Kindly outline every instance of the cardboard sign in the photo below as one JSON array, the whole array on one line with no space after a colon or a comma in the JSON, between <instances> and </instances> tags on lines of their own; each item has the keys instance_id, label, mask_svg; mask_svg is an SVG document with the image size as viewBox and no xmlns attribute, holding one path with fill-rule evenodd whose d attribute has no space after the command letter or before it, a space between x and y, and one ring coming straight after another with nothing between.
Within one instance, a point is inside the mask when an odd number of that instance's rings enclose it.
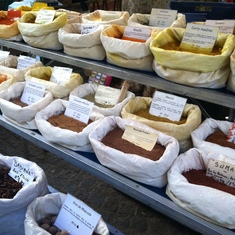
<instances>
[{"instance_id":1,"label":"cardboard sign","mask_svg":"<svg viewBox=\"0 0 235 235\"><path fill-rule=\"evenodd\" d=\"M34 178L35 178L34 171L31 170L28 166L21 163L15 159L14 159L10 170L8 174L16 181L22 183L23 187L24 186L32 182L33 182Z\"/></svg>"},{"instance_id":2,"label":"cardboard sign","mask_svg":"<svg viewBox=\"0 0 235 235\"><path fill-rule=\"evenodd\" d=\"M199 53L207 53L207 54L211 53L218 35L219 29L218 27L209 26L196 24L190 23L188 23L186 27L184 35L180 45L180 47L182 50L194 52Z\"/></svg>"},{"instance_id":3,"label":"cardboard sign","mask_svg":"<svg viewBox=\"0 0 235 235\"><path fill-rule=\"evenodd\" d=\"M150 26L161 27L170 27L175 20L177 16L177 10L173 10L163 9L152 8L150 18L149 24Z\"/></svg>"},{"instance_id":4,"label":"cardboard sign","mask_svg":"<svg viewBox=\"0 0 235 235\"><path fill-rule=\"evenodd\" d=\"M68 194L58 215L56 220L54 224L57 227L62 230L66 230L71 235L84 234L88 235L92 235L94 230L98 223L101 217L101 215L99 214L80 200L76 198L69 194Z\"/></svg>"},{"instance_id":5,"label":"cardboard sign","mask_svg":"<svg viewBox=\"0 0 235 235\"><path fill-rule=\"evenodd\" d=\"M22 102L27 104L30 105L38 101L43 98L45 93L46 87L45 85L38 83L30 81L26 81L25 87L23 93L21 97L21 100Z\"/></svg>"},{"instance_id":6,"label":"cardboard sign","mask_svg":"<svg viewBox=\"0 0 235 235\"><path fill-rule=\"evenodd\" d=\"M233 20L206 20L205 23L205 25L210 26L219 27L219 32L231 34L233 34L235 21Z\"/></svg>"},{"instance_id":7,"label":"cardboard sign","mask_svg":"<svg viewBox=\"0 0 235 235\"><path fill-rule=\"evenodd\" d=\"M40 24L49 23L53 22L55 14L56 11L54 10L45 10L41 9L43 10L38 11L38 13L36 17L35 22L36 23Z\"/></svg>"},{"instance_id":8,"label":"cardboard sign","mask_svg":"<svg viewBox=\"0 0 235 235\"><path fill-rule=\"evenodd\" d=\"M50 81L56 83L60 85L63 85L71 78L72 70L73 72L72 68L64 67L54 66L52 72L50 79Z\"/></svg>"},{"instance_id":9,"label":"cardboard sign","mask_svg":"<svg viewBox=\"0 0 235 235\"><path fill-rule=\"evenodd\" d=\"M132 143L137 146L142 148L148 151L151 151L154 147L157 141L158 137L159 136L155 133L149 132L145 130L141 129L137 127L130 126L126 126L125 130L122 136L122 139L124 139Z\"/></svg>"},{"instance_id":10,"label":"cardboard sign","mask_svg":"<svg viewBox=\"0 0 235 235\"><path fill-rule=\"evenodd\" d=\"M70 95L69 98L69 102L67 107L65 111L65 115L71 117L84 123L87 124L89 120L94 104L94 103L73 95Z\"/></svg>"},{"instance_id":11,"label":"cardboard sign","mask_svg":"<svg viewBox=\"0 0 235 235\"><path fill-rule=\"evenodd\" d=\"M156 116L163 117L167 118L173 121L180 121L182 115L187 99L173 95L158 91L156 91L153 98L150 108L149 113Z\"/></svg>"},{"instance_id":12,"label":"cardboard sign","mask_svg":"<svg viewBox=\"0 0 235 235\"><path fill-rule=\"evenodd\" d=\"M36 58L34 58L26 56L20 55L18 59L17 68L17 69L21 70L29 67L35 64L36 62Z\"/></svg>"},{"instance_id":13,"label":"cardboard sign","mask_svg":"<svg viewBox=\"0 0 235 235\"><path fill-rule=\"evenodd\" d=\"M216 180L229 186L234 187L235 187L235 165L233 165L229 163L213 159L210 159L207 169L206 175L212 177Z\"/></svg>"}]
</instances>

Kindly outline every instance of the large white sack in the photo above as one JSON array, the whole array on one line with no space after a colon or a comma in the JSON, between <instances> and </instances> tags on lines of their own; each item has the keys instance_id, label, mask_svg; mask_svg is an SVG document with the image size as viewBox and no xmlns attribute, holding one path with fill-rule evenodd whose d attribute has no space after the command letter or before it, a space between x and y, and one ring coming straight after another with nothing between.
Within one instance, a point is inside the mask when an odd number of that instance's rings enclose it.
<instances>
[{"instance_id":1,"label":"large white sack","mask_svg":"<svg viewBox=\"0 0 235 235\"><path fill-rule=\"evenodd\" d=\"M235 160L227 157L221 154L200 150L193 148L186 152L179 155L168 172L167 176L168 178L168 183L166 193L176 204L188 211L208 221L231 229L235 229L235 216L234 212L235 208L235 197L231 194L213 188L189 183L182 173L191 169L206 169L211 158L217 160L224 161L234 165L235 164Z\"/></svg>"},{"instance_id":2,"label":"large white sack","mask_svg":"<svg viewBox=\"0 0 235 235\"><path fill-rule=\"evenodd\" d=\"M43 136L49 141L63 146L73 150L78 151L93 152L88 136L89 134L95 127L100 121L99 120L104 116L98 113L92 112L90 118L93 122L86 126L82 131L78 133L67 129L63 129L52 125L46 120L50 117L64 112L69 102L68 100L57 99L50 103L47 107L36 114L35 119L36 124L38 129Z\"/></svg>"},{"instance_id":3,"label":"large white sack","mask_svg":"<svg viewBox=\"0 0 235 235\"><path fill-rule=\"evenodd\" d=\"M0 69L1 73L10 74L16 78L18 82L22 82L25 80L24 77L25 73L29 70L35 67L43 66L42 62L39 61L37 62L33 65L23 69L17 69L18 61L19 57L11 55L9 55L7 59L1 62L0 63Z\"/></svg>"},{"instance_id":4,"label":"large white sack","mask_svg":"<svg viewBox=\"0 0 235 235\"><path fill-rule=\"evenodd\" d=\"M23 164L35 173L35 180L31 183L25 186L17 193L13 199L6 199L0 198L0 230L2 235L25 235L24 230L24 223L27 207L35 198L46 195L48 192L48 187L47 189L48 184L46 176L43 170L35 163L19 157L15 156L9 157L11 156L4 156L0 154L0 165L3 165L9 168L11 168L15 159L21 164Z\"/></svg>"},{"instance_id":5,"label":"large white sack","mask_svg":"<svg viewBox=\"0 0 235 235\"><path fill-rule=\"evenodd\" d=\"M128 91L125 98L119 103L115 105L111 108L100 107L96 105L93 106L93 111L96 112L97 112L105 116L119 116L121 115L121 111L125 104L131 99L135 97L134 93ZM96 84L91 84L87 83L79 86L72 91L71 90L70 95L78 96L78 97L82 98L90 94L95 94L98 88L98 85Z\"/></svg>"},{"instance_id":6,"label":"large white sack","mask_svg":"<svg viewBox=\"0 0 235 235\"><path fill-rule=\"evenodd\" d=\"M234 159L235 159L235 149L230 148L221 146L218 144L213 143L205 141L206 138L211 134L218 130L222 131L227 137L231 128L232 128L233 122L211 119L213 118L207 118L191 133L191 137L193 142L193 146L197 148L198 149L203 150L210 151L222 154Z\"/></svg>"},{"instance_id":7,"label":"large white sack","mask_svg":"<svg viewBox=\"0 0 235 235\"><path fill-rule=\"evenodd\" d=\"M89 138L95 153L97 157L101 164L132 179L145 184L151 185L157 187L163 187L167 182L166 174L167 172L178 155L179 151L179 146L178 142L175 138L171 137L151 128L146 125L132 120L124 119L120 117L109 116L102 119L102 120L94 129L89 135ZM166 148L163 154L159 160L155 161L151 160L135 154L128 154L115 149L105 145L101 142L104 137L111 131L116 127L120 128L124 131L127 125L136 127L144 130L149 132L158 134L157 143L164 146Z\"/></svg>"},{"instance_id":8,"label":"large white sack","mask_svg":"<svg viewBox=\"0 0 235 235\"><path fill-rule=\"evenodd\" d=\"M66 194L61 193L57 192L59 193L53 193L45 195L46 196L36 198L32 203L30 203L28 207L26 212L24 224L25 230L25 235L49 235L50 233L43 229L44 228L39 227L38 222L42 219L46 218L47 216L54 215L58 215L63 204L66 198ZM97 235L109 235L109 231L107 226L103 219L101 218L98 223L94 231Z\"/></svg>"},{"instance_id":9,"label":"large white sack","mask_svg":"<svg viewBox=\"0 0 235 235\"><path fill-rule=\"evenodd\" d=\"M44 97L38 101L32 104L25 107L20 107L22 106L17 105L10 101L12 99L17 98L22 96L25 86L25 82L17 82L5 90L0 93L0 108L4 117L17 125L23 127L27 129L37 129L37 127L34 119L37 112L38 112L44 108L53 101L53 96L51 92L46 91Z\"/></svg>"},{"instance_id":10,"label":"large white sack","mask_svg":"<svg viewBox=\"0 0 235 235\"><path fill-rule=\"evenodd\" d=\"M82 23L74 23L72 24L68 24L66 25L58 31L58 38L60 43L63 44L64 52L67 54L74 56L96 60L104 60L105 58L105 51L101 42L100 37L102 26L100 26L94 31L87 34L81 34L82 27Z\"/></svg>"}]
</instances>

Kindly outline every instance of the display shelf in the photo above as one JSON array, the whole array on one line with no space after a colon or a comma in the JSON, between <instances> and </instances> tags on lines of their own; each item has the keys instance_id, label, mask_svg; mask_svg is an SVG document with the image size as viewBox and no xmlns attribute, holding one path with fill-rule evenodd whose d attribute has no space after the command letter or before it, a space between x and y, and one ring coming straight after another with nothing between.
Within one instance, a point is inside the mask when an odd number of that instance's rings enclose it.
<instances>
[{"instance_id":1,"label":"display shelf","mask_svg":"<svg viewBox=\"0 0 235 235\"><path fill-rule=\"evenodd\" d=\"M181 96L188 97L209 102L233 109L235 109L235 97L234 93L230 92L225 89L215 89L199 88L187 86L171 82L159 77L155 72L146 72L127 69L112 65L105 61L97 61L86 59L76 57L67 55L62 51L55 51L36 48L32 47L27 44L23 42L14 42L2 39L0 39L0 45L4 47L14 49L34 55L37 55L41 57L46 58L85 69L97 71L112 76L127 80L129 80L145 85L176 94Z\"/></svg>"},{"instance_id":2,"label":"display shelf","mask_svg":"<svg viewBox=\"0 0 235 235\"><path fill-rule=\"evenodd\" d=\"M50 143L36 130L30 130L20 127L9 121L0 114L0 125L5 128L16 134L24 139L33 143L39 147L44 149L63 159L78 168L82 169L103 181L111 185L118 190L141 202L157 211L202 234L209 235L235 235L235 232L217 225L209 222L183 209L170 200L165 191L165 187L161 188L153 187L136 182L100 164L94 153L82 152L75 152L59 145ZM122 234L116 233L118 235Z\"/></svg>"}]
</instances>

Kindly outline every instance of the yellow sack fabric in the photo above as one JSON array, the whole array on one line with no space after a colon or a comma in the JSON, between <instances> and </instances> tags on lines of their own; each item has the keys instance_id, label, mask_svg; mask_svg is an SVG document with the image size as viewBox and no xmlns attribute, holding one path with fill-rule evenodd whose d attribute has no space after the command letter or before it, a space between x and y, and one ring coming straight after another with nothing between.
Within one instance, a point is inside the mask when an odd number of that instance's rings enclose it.
<instances>
[{"instance_id":1,"label":"yellow sack fabric","mask_svg":"<svg viewBox=\"0 0 235 235\"><path fill-rule=\"evenodd\" d=\"M18 28L17 21L15 21L15 22L9 25L4 24L0 24L0 38L4 39L8 39L15 36L20 34L20 32ZM0 11L0 20L6 19L8 14L8 12L6 11Z\"/></svg>"},{"instance_id":2,"label":"yellow sack fabric","mask_svg":"<svg viewBox=\"0 0 235 235\"><path fill-rule=\"evenodd\" d=\"M145 42L138 42L126 40L121 39L124 33L125 26L112 25L110 26L106 26L104 30L101 33L101 41L106 52L107 62L123 67L141 70L152 71L152 66L153 56L149 48L150 43L152 39L151 37Z\"/></svg>"},{"instance_id":3,"label":"yellow sack fabric","mask_svg":"<svg viewBox=\"0 0 235 235\"><path fill-rule=\"evenodd\" d=\"M181 51L169 50L159 48L171 42L177 42L177 41L181 42L185 31L185 29L177 28L167 28L157 34L150 44L150 48L154 56L155 61L160 65L172 69L179 69L188 71L201 72L210 72L215 71L224 67L229 64L229 58L235 46L235 39L234 35L230 34L219 33L215 42L215 46L222 48L221 54L212 56L212 55L199 54L195 53Z\"/></svg>"},{"instance_id":4,"label":"yellow sack fabric","mask_svg":"<svg viewBox=\"0 0 235 235\"><path fill-rule=\"evenodd\" d=\"M112 25L110 24L123 25L123 26L127 25L128 21L129 17L130 19L130 14L126 11L109 11L101 10L97 10L93 12L82 17L82 23L96 23L104 25Z\"/></svg>"},{"instance_id":5,"label":"yellow sack fabric","mask_svg":"<svg viewBox=\"0 0 235 235\"><path fill-rule=\"evenodd\" d=\"M67 97L72 90L78 86L83 83L83 79L80 74L76 73L72 73L71 77L70 78L65 84L61 85L50 81L51 73L52 75L53 68L49 66L41 66L43 67L34 68L29 70L25 75L25 80L27 80L39 83L46 85L46 90L50 91L52 93L54 98L62 98Z\"/></svg>"},{"instance_id":6,"label":"yellow sack fabric","mask_svg":"<svg viewBox=\"0 0 235 235\"><path fill-rule=\"evenodd\" d=\"M227 89L230 91L235 92L235 50L234 50L230 57L230 66L231 70L228 81L227 85Z\"/></svg>"},{"instance_id":7,"label":"yellow sack fabric","mask_svg":"<svg viewBox=\"0 0 235 235\"><path fill-rule=\"evenodd\" d=\"M157 121L150 120L146 118L135 115L136 112L142 109L146 109L150 107L152 100L152 98L148 97L136 97L132 99L123 107L123 108L121 112L121 117L124 118L135 120L145 124L153 128L170 136L171 136L175 137L178 141L183 140L190 138L191 132L198 127L198 126L201 122L201 113L200 108L196 105L190 104L186 104L182 116L184 118L186 118L186 122L181 124L177 124L169 122Z\"/></svg>"},{"instance_id":8,"label":"yellow sack fabric","mask_svg":"<svg viewBox=\"0 0 235 235\"><path fill-rule=\"evenodd\" d=\"M147 14L135 13L131 15L128 21L128 25L130 26L137 27L149 28L156 29L160 29L160 27L152 26L149 25L150 18L150 14ZM175 19L170 27L186 28L186 18L184 14L178 13L176 19L176 21Z\"/></svg>"}]
</instances>

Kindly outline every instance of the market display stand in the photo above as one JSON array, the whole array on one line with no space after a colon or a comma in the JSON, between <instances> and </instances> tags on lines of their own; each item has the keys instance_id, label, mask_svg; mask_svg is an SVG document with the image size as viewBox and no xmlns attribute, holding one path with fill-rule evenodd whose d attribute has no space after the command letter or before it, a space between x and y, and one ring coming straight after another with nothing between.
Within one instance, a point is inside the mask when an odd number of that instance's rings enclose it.
<instances>
[{"instance_id":1,"label":"market display stand","mask_svg":"<svg viewBox=\"0 0 235 235\"><path fill-rule=\"evenodd\" d=\"M225 235L235 235L235 231L227 229L207 221L183 209L170 200L165 193L165 187L162 188L152 187L136 182L101 165L96 157L94 153L80 152L76 152L55 144L50 143L36 130L30 130L22 128L8 121L0 114L0 125L14 133L42 148L67 161L78 168L82 169L114 187L120 191L126 194L169 217L202 234ZM154 73L148 73L130 70L111 65L104 61L97 61L84 59L67 55L60 51L52 51L30 47L30 46L22 42L15 42L4 40L0 40L0 46L14 49L34 55L82 68L96 71L126 80L130 80L159 89L186 97L202 100L227 107L231 109L235 109L235 96L231 93L224 90L215 90L194 88L173 83L160 78Z\"/></svg>"}]
</instances>

